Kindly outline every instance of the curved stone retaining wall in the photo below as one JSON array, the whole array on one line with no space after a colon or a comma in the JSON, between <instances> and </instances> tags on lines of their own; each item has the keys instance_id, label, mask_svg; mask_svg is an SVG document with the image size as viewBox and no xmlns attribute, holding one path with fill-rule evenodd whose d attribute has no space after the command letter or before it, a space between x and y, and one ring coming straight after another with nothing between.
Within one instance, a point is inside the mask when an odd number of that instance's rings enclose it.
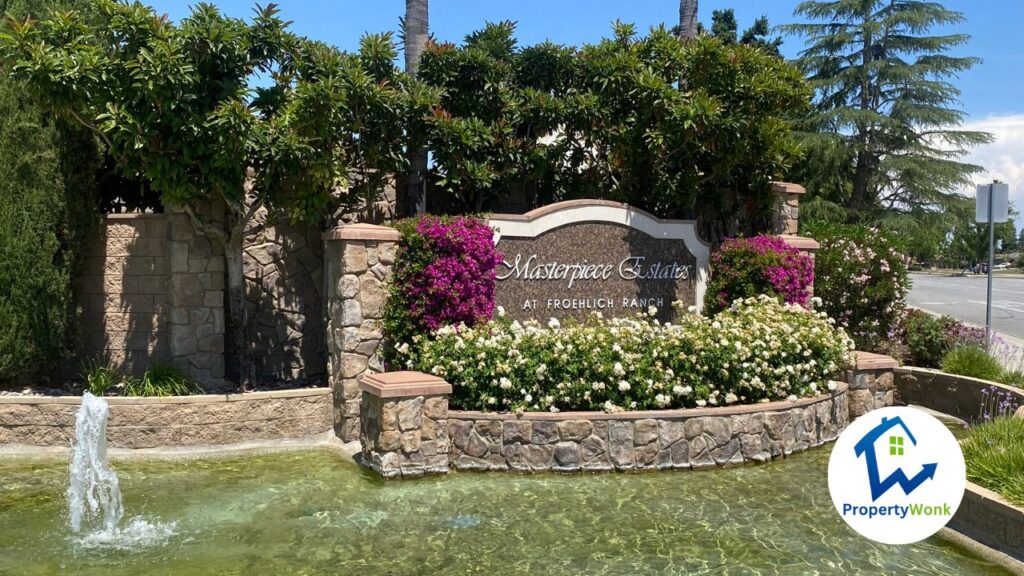
<instances>
[{"instance_id":1,"label":"curved stone retaining wall","mask_svg":"<svg viewBox=\"0 0 1024 576\"><path fill-rule=\"evenodd\" d=\"M961 504L950 523L952 528L977 541L1011 556L1018 560L1024 561L1024 507L1016 506L998 494L975 484L968 482Z\"/></svg>"},{"instance_id":2,"label":"curved stone retaining wall","mask_svg":"<svg viewBox=\"0 0 1024 576\"><path fill-rule=\"evenodd\" d=\"M149 398L112 397L107 399L111 409L107 435L110 446L131 449L230 444L260 440L274 440L315 435L330 431L333 426L333 410L330 388L307 389L228 395L213 395ZM0 397L0 444L39 446L69 446L74 438L75 416L80 404L80 397Z\"/></svg>"},{"instance_id":3,"label":"curved stone retaining wall","mask_svg":"<svg viewBox=\"0 0 1024 576\"><path fill-rule=\"evenodd\" d=\"M448 425L451 442L450 465L456 469L531 472L554 471L558 472L706 468L764 461L785 456L834 440L848 423L847 385L840 383L833 394L806 399L733 407L616 413L586 412L504 414L449 410Z\"/></svg>"},{"instance_id":4,"label":"curved stone retaining wall","mask_svg":"<svg viewBox=\"0 0 1024 576\"><path fill-rule=\"evenodd\" d=\"M906 405L916 405L954 416L969 422L978 418L983 402L991 396L993 388L1006 395L1016 398L1017 406L1024 406L1024 390L970 377L954 375L935 370L915 367L901 367L893 369L898 403Z\"/></svg>"}]
</instances>

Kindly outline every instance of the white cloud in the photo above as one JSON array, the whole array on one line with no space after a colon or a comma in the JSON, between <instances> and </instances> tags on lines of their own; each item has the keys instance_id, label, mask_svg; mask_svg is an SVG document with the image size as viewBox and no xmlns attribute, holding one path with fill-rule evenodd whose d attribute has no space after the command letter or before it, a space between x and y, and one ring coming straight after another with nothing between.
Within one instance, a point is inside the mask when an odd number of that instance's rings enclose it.
<instances>
[{"instance_id":1,"label":"white cloud","mask_svg":"<svg viewBox=\"0 0 1024 576\"><path fill-rule=\"evenodd\" d=\"M1008 183L1010 188L1010 199L1018 211L1024 211L1024 114L1016 114L991 117L967 122L962 129L990 132L996 137L993 143L973 148L963 161L983 166L987 171L975 175L974 180L976 184L990 183L994 178ZM975 190L963 191L967 195L974 198Z\"/></svg>"}]
</instances>

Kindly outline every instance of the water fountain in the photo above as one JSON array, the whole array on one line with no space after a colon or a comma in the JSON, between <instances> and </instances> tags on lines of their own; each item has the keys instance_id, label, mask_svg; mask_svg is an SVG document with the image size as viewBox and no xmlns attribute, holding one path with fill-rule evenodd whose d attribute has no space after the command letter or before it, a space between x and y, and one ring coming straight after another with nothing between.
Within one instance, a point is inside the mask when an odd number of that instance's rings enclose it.
<instances>
[{"instance_id":1,"label":"water fountain","mask_svg":"<svg viewBox=\"0 0 1024 576\"><path fill-rule=\"evenodd\" d=\"M72 450L70 469L70 482L67 494L69 524L72 532L81 533L84 523L91 523L100 518L103 531L115 531L123 516L123 506L118 477L108 463L106 433L109 409L106 401L86 391L76 418L76 437Z\"/></svg>"},{"instance_id":2,"label":"water fountain","mask_svg":"<svg viewBox=\"0 0 1024 576\"><path fill-rule=\"evenodd\" d=\"M67 496L69 528L76 536L80 545L90 547L132 548L137 546L164 542L173 533L174 523L150 522L138 516L121 526L124 511L118 476L109 465L106 434L109 411L108 403L86 391L76 418L76 436L72 449Z\"/></svg>"}]
</instances>

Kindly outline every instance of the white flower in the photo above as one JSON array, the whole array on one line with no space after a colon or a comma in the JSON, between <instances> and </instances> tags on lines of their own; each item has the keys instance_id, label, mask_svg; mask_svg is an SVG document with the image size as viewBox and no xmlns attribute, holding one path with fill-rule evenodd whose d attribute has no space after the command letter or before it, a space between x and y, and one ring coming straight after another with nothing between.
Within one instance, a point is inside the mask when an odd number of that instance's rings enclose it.
<instances>
[{"instance_id":1,"label":"white flower","mask_svg":"<svg viewBox=\"0 0 1024 576\"><path fill-rule=\"evenodd\" d=\"M726 394L725 400L726 404L732 404L738 401L738 398L734 393L730 392Z\"/></svg>"},{"instance_id":2,"label":"white flower","mask_svg":"<svg viewBox=\"0 0 1024 576\"><path fill-rule=\"evenodd\" d=\"M655 403L660 407L666 407L669 403L669 398L662 394L658 394L655 398Z\"/></svg>"},{"instance_id":3,"label":"white flower","mask_svg":"<svg viewBox=\"0 0 1024 576\"><path fill-rule=\"evenodd\" d=\"M837 384L833 381L829 381L827 385L828 389L828 390L832 391L836 390L837 386Z\"/></svg>"},{"instance_id":4,"label":"white flower","mask_svg":"<svg viewBox=\"0 0 1024 576\"><path fill-rule=\"evenodd\" d=\"M797 396L793 395L789 395L786 399L790 402L796 402L797 400Z\"/></svg>"},{"instance_id":5,"label":"white flower","mask_svg":"<svg viewBox=\"0 0 1024 576\"><path fill-rule=\"evenodd\" d=\"M504 317L506 314L505 308L502 306L498 306L496 310L497 316L500 317Z\"/></svg>"},{"instance_id":6,"label":"white flower","mask_svg":"<svg viewBox=\"0 0 1024 576\"><path fill-rule=\"evenodd\" d=\"M499 381L499 385L501 389L506 390L511 389L512 385L511 381L506 377L501 377Z\"/></svg>"},{"instance_id":7,"label":"white flower","mask_svg":"<svg viewBox=\"0 0 1024 576\"><path fill-rule=\"evenodd\" d=\"M708 404L707 403L705 400L701 399L702 400L697 400L696 403L698 407L704 407Z\"/></svg>"},{"instance_id":8,"label":"white flower","mask_svg":"<svg viewBox=\"0 0 1024 576\"><path fill-rule=\"evenodd\" d=\"M549 319L548 324L547 324L550 329L557 329L561 327L560 323L557 319L553 317Z\"/></svg>"},{"instance_id":9,"label":"white flower","mask_svg":"<svg viewBox=\"0 0 1024 576\"><path fill-rule=\"evenodd\" d=\"M621 377L625 375L625 370L620 362L616 362L613 367L613 372L615 376Z\"/></svg>"},{"instance_id":10,"label":"white flower","mask_svg":"<svg viewBox=\"0 0 1024 576\"><path fill-rule=\"evenodd\" d=\"M618 389L619 391L624 392L629 391L631 387L629 383L630 382L628 382L624 380L620 380L618 383Z\"/></svg>"},{"instance_id":11,"label":"white flower","mask_svg":"<svg viewBox=\"0 0 1024 576\"><path fill-rule=\"evenodd\" d=\"M527 393L524 397L525 402L529 403L530 401L531 403L533 398L531 394Z\"/></svg>"},{"instance_id":12,"label":"white flower","mask_svg":"<svg viewBox=\"0 0 1024 576\"><path fill-rule=\"evenodd\" d=\"M648 307L647 312L649 316L654 316L656 315L658 311L657 307L656 307L652 305Z\"/></svg>"}]
</instances>

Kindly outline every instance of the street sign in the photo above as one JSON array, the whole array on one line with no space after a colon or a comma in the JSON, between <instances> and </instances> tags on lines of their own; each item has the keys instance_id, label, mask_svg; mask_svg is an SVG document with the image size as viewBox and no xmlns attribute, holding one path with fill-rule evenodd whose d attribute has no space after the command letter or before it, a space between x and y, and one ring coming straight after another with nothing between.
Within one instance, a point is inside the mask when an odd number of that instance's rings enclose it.
<instances>
[{"instance_id":1,"label":"street sign","mask_svg":"<svg viewBox=\"0 0 1024 576\"><path fill-rule=\"evenodd\" d=\"M992 339L991 315L993 286L994 236L995 223L1008 221L1008 207L1009 187L1007 183L993 182L992 184L978 185L976 200L976 223L988 223L989 233L989 244L987 274L986 325L986 349L991 353Z\"/></svg>"},{"instance_id":2,"label":"street sign","mask_svg":"<svg viewBox=\"0 0 1024 576\"><path fill-rule=\"evenodd\" d=\"M985 223L989 222L989 194L991 189L992 197L992 202L991 211L993 222L997 223L1008 222L1009 200L1009 185L1006 183L996 183L992 184L977 185L976 204L976 223Z\"/></svg>"}]
</instances>

